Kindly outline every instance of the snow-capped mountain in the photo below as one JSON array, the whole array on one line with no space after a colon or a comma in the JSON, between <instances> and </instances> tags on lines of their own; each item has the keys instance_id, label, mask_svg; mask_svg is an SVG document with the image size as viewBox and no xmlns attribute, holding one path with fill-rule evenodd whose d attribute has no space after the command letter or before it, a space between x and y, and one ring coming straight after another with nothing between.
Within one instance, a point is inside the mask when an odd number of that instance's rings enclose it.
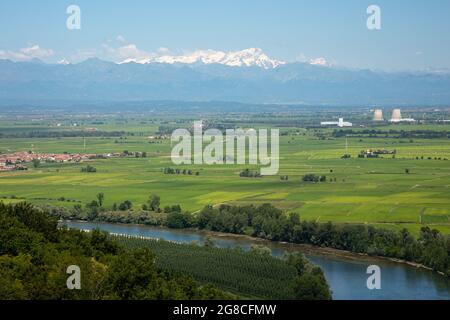
<instances>
[{"instance_id":1,"label":"snow-capped mountain","mask_svg":"<svg viewBox=\"0 0 450 320\"><path fill-rule=\"evenodd\" d=\"M57 61L57 64L62 65L68 65L71 63L65 58L60 59L62 60Z\"/></svg>"},{"instance_id":2,"label":"snow-capped mountain","mask_svg":"<svg viewBox=\"0 0 450 320\"><path fill-rule=\"evenodd\" d=\"M201 54L172 57L164 56L139 63L127 63L119 64L94 58L75 64L47 64L41 61L16 62L0 59L0 106L12 102L23 104L38 104L42 102L49 102L57 104L61 101L69 101L72 105L78 101L149 101L153 100L204 101L234 101L238 102L325 105L343 105L347 106L360 105L397 106L428 105L437 106L450 104L450 74L442 72L388 72L339 68L325 65L323 60L305 62L289 63L276 66L261 55L255 60L256 49L242 52L234 53L209 52ZM239 66L255 65L255 67L234 67Z\"/></svg>"},{"instance_id":3,"label":"snow-capped mountain","mask_svg":"<svg viewBox=\"0 0 450 320\"><path fill-rule=\"evenodd\" d=\"M159 63L170 64L175 64L179 63L184 64L193 64L197 63L210 64L220 64L235 67L247 66L248 67L255 66L267 69L274 69L281 65L285 64L285 62L268 57L260 48L250 48L240 51L235 51L227 52L211 50L200 50L184 55L164 55L142 59L127 59L119 63L121 64L133 62L141 64Z\"/></svg>"}]
</instances>

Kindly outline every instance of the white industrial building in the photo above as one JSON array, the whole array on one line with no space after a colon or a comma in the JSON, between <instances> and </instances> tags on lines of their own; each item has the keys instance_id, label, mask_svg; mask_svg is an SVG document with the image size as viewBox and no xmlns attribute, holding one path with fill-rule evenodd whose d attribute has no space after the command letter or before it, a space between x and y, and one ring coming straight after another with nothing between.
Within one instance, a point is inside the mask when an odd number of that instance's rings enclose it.
<instances>
[{"instance_id":1,"label":"white industrial building","mask_svg":"<svg viewBox=\"0 0 450 320\"><path fill-rule=\"evenodd\" d=\"M350 122L345 122L343 118L339 118L339 120L337 121L331 121L321 122L321 126L329 126L346 127L351 127L354 125Z\"/></svg>"}]
</instances>

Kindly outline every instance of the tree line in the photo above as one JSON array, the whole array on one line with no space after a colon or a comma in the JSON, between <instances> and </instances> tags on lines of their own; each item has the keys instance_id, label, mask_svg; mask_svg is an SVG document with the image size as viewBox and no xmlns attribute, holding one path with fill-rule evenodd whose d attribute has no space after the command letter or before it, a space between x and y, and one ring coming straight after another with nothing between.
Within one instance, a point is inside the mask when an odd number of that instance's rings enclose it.
<instances>
[{"instance_id":1,"label":"tree line","mask_svg":"<svg viewBox=\"0 0 450 320\"><path fill-rule=\"evenodd\" d=\"M450 236L445 236L437 230L426 227L421 227L420 236L416 239L406 228L399 232L362 225L349 224L317 223L313 221L301 221L298 213L287 214L269 204L258 206L238 206L222 205L216 208L207 205L197 216L194 225L200 229L239 234L243 234L275 241L282 241L294 243L315 245L371 255L389 257L419 263L450 276Z\"/></svg>"},{"instance_id":2,"label":"tree line","mask_svg":"<svg viewBox=\"0 0 450 320\"><path fill-rule=\"evenodd\" d=\"M251 178L255 178L262 177L259 171L253 171L247 168L243 170L242 170L239 175L241 177Z\"/></svg>"},{"instance_id":3,"label":"tree line","mask_svg":"<svg viewBox=\"0 0 450 320\"><path fill-rule=\"evenodd\" d=\"M163 169L163 173L166 174L175 174L180 175L178 174L189 175L194 175L199 176L201 172L197 171L195 172L189 169L185 169L173 168L168 167Z\"/></svg>"},{"instance_id":4,"label":"tree line","mask_svg":"<svg viewBox=\"0 0 450 320\"><path fill-rule=\"evenodd\" d=\"M391 138L418 138L427 139L446 138L450 137L450 131L421 130L398 130L392 129L388 130L370 129L359 130L347 129L333 130L332 136L336 138L348 136L356 137Z\"/></svg>"}]
</instances>

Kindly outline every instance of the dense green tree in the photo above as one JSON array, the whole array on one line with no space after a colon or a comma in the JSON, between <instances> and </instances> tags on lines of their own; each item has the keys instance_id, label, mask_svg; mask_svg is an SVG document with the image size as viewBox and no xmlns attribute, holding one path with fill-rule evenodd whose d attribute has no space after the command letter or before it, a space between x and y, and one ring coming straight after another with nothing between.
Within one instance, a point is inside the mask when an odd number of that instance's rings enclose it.
<instances>
[{"instance_id":1,"label":"dense green tree","mask_svg":"<svg viewBox=\"0 0 450 320\"><path fill-rule=\"evenodd\" d=\"M99 204L96 200L93 200L85 206L88 210L88 214L87 212L88 218L90 220L96 220L97 216L98 217L100 205Z\"/></svg>"},{"instance_id":2,"label":"dense green tree","mask_svg":"<svg viewBox=\"0 0 450 320\"><path fill-rule=\"evenodd\" d=\"M323 274L320 268L316 268L310 273L305 273L301 275L296 279L295 288L295 295L296 299L305 300L331 300L331 294L329 289L327 285Z\"/></svg>"},{"instance_id":3,"label":"dense green tree","mask_svg":"<svg viewBox=\"0 0 450 320\"><path fill-rule=\"evenodd\" d=\"M119 204L118 209L121 211L126 211L131 209L132 207L132 202L128 200L125 200L125 201Z\"/></svg>"},{"instance_id":4,"label":"dense green tree","mask_svg":"<svg viewBox=\"0 0 450 320\"><path fill-rule=\"evenodd\" d=\"M93 173L97 172L97 169L94 167L90 165L86 165L88 166L82 168L81 171L82 172L89 173Z\"/></svg>"},{"instance_id":5,"label":"dense green tree","mask_svg":"<svg viewBox=\"0 0 450 320\"><path fill-rule=\"evenodd\" d=\"M98 193L97 196L98 203L101 208L103 205L105 196L104 193Z\"/></svg>"},{"instance_id":6,"label":"dense green tree","mask_svg":"<svg viewBox=\"0 0 450 320\"><path fill-rule=\"evenodd\" d=\"M154 194L152 195L151 195L148 202L150 210L155 211L155 212L159 210L160 206L160 197L158 195Z\"/></svg>"},{"instance_id":7,"label":"dense green tree","mask_svg":"<svg viewBox=\"0 0 450 320\"><path fill-rule=\"evenodd\" d=\"M190 224L188 215L182 213L176 212L172 212L167 215L167 219L166 226L170 228L180 229L190 227Z\"/></svg>"},{"instance_id":8,"label":"dense green tree","mask_svg":"<svg viewBox=\"0 0 450 320\"><path fill-rule=\"evenodd\" d=\"M40 167L41 163L39 159L33 159L32 162L34 168L36 168Z\"/></svg>"},{"instance_id":9,"label":"dense green tree","mask_svg":"<svg viewBox=\"0 0 450 320\"><path fill-rule=\"evenodd\" d=\"M306 270L308 263L308 262L304 256L301 252L296 252L292 253L286 254L284 258L287 262L289 264L295 267L299 275L303 274Z\"/></svg>"}]
</instances>

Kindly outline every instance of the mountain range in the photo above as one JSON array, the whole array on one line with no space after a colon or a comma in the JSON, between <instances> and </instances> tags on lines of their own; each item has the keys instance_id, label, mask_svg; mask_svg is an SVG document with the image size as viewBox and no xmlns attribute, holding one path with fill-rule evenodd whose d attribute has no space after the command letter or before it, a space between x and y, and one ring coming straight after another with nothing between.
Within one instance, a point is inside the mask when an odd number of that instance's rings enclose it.
<instances>
[{"instance_id":1,"label":"mountain range","mask_svg":"<svg viewBox=\"0 0 450 320\"><path fill-rule=\"evenodd\" d=\"M194 64L198 63L205 64L219 64L234 67L238 67L247 66L245 67L255 66L267 69L272 69L284 64L285 62L278 60L269 58L260 48L250 48L240 51L227 52L212 50L198 50L194 52L183 55L160 55L152 57L140 58L128 58L118 64L120 64L133 62L141 64L159 63L172 64Z\"/></svg>"},{"instance_id":2,"label":"mountain range","mask_svg":"<svg viewBox=\"0 0 450 320\"><path fill-rule=\"evenodd\" d=\"M325 65L316 61L289 63L269 58L262 50L253 48L235 52L226 52L206 50L180 56L165 55L142 59L129 59L116 63L92 58L76 64L47 64L37 60L25 62L15 62L8 60L0 60L0 104L38 104L44 101L57 101L61 100L77 102L100 101L118 102L123 101L173 100L188 101L233 101L247 103L257 103L366 106L450 105L450 72L425 71L391 72L349 69Z\"/></svg>"}]
</instances>

